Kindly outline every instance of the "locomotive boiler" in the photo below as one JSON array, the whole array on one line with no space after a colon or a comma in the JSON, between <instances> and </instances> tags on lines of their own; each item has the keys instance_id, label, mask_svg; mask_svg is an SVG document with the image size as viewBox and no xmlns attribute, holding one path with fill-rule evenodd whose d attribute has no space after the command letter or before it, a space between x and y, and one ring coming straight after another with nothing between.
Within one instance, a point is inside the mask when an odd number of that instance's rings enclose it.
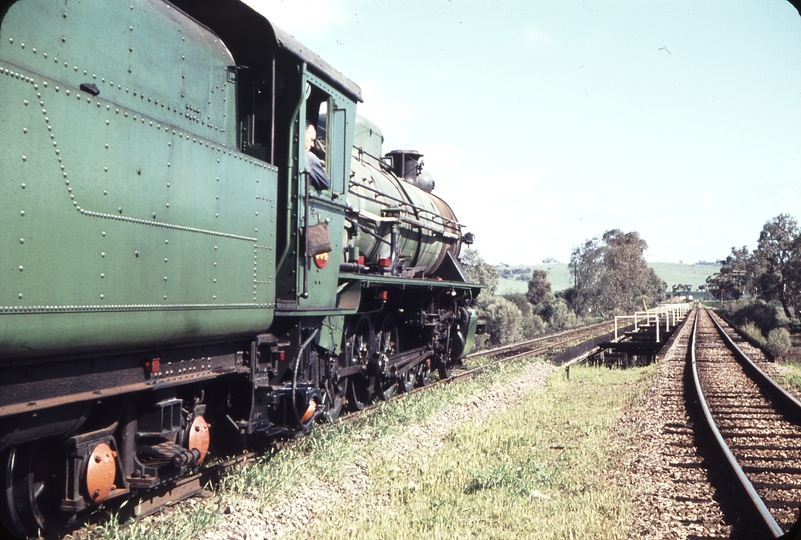
<instances>
[{"instance_id":1,"label":"locomotive boiler","mask_svg":"<svg viewBox=\"0 0 801 540\"><path fill-rule=\"evenodd\" d=\"M447 204L430 192L433 182L421 169L420 154L410 151L383 152L380 129L355 113L361 89L254 9L236 0L100 0L62 3L49 0L0 0L0 196L0 269L0 524L19 537L58 530L111 500L173 486L214 454L232 453L307 431L318 421L335 420L345 408L358 411L372 400L428 383L433 370L444 378L469 350L478 324L473 304L481 288L467 281L458 259L461 244L472 242ZM311 151L328 177L327 187L312 183ZM303 142L308 125L317 127L317 146L308 150Z\"/></svg>"}]
</instances>

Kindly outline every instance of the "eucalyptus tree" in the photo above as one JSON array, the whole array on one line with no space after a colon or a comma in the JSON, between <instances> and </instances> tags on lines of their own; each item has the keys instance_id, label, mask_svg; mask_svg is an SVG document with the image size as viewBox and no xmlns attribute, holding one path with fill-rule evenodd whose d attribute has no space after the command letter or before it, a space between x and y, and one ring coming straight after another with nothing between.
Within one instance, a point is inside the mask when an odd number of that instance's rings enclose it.
<instances>
[{"instance_id":1,"label":"eucalyptus tree","mask_svg":"<svg viewBox=\"0 0 801 540\"><path fill-rule=\"evenodd\" d=\"M758 278L759 289L764 300L779 300L787 317L792 318L792 308L798 308L801 301L801 239L797 222L790 214L780 214L764 224L763 228L760 234L755 256L760 266Z\"/></svg>"},{"instance_id":2,"label":"eucalyptus tree","mask_svg":"<svg viewBox=\"0 0 801 540\"><path fill-rule=\"evenodd\" d=\"M617 228L604 233L600 239L596 238L587 241L581 246L573 250L571 257L570 268L573 274L574 288L564 296L570 303L575 312L580 315L597 308L601 313L606 315L630 312L642 307L649 307L665 298L666 283L658 277L654 270L648 267L644 254L648 247L646 242L636 231L625 233Z\"/></svg>"}]
</instances>

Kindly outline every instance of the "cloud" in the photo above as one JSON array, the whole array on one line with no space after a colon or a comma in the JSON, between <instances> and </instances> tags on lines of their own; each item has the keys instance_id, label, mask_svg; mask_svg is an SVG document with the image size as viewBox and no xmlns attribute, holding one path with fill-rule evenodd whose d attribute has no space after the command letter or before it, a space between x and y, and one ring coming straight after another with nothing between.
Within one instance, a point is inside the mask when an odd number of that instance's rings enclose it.
<instances>
[{"instance_id":1,"label":"cloud","mask_svg":"<svg viewBox=\"0 0 801 540\"><path fill-rule=\"evenodd\" d=\"M325 32L345 22L348 13L346 0L242 0L248 5L262 14L269 20L280 28L294 31L302 26L304 34L310 31Z\"/></svg>"}]
</instances>

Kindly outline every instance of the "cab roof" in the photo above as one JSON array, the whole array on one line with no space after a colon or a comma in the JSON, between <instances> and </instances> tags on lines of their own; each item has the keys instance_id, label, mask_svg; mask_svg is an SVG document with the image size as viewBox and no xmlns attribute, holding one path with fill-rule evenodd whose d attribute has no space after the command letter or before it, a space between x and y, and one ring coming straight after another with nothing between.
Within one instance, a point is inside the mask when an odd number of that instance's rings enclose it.
<instances>
[{"instance_id":1,"label":"cab roof","mask_svg":"<svg viewBox=\"0 0 801 540\"><path fill-rule=\"evenodd\" d=\"M344 94L355 101L362 101L361 90L358 85L346 77L288 33L271 23L268 18L267 7L254 7L240 0L163 0L180 9L204 25L226 44L237 63L252 61L260 56L260 51L267 47L282 50L307 64L311 72L320 77Z\"/></svg>"}]
</instances>

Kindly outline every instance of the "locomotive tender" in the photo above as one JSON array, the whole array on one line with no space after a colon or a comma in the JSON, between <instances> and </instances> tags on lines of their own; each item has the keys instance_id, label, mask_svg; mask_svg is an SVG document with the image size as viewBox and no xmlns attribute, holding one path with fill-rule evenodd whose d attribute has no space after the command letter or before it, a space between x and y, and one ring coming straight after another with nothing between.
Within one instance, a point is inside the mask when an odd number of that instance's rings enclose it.
<instances>
[{"instance_id":1,"label":"locomotive tender","mask_svg":"<svg viewBox=\"0 0 801 540\"><path fill-rule=\"evenodd\" d=\"M470 348L478 323L472 306L480 288L468 282L457 260L461 244L471 241L446 203L432 194L416 152L398 151L383 159L381 130L356 114L361 89L254 10L237 0L0 0L0 263L0 524L19 537L59 529L109 500L169 486L202 464L208 454L236 452L309 430L315 421L336 419L345 406L352 410L429 380L433 368L444 378ZM331 186L319 190L310 183L306 153L320 153ZM303 142L308 124L317 127L318 145L310 151Z\"/></svg>"}]
</instances>

